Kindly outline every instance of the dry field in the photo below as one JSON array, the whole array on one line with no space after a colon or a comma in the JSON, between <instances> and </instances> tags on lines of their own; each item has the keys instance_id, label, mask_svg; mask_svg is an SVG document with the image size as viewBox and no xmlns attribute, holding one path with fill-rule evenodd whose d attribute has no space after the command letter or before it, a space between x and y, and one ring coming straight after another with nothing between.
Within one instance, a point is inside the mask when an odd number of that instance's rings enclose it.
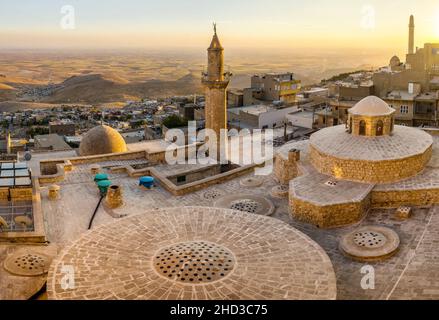
<instances>
[{"instance_id":1,"label":"dry field","mask_svg":"<svg viewBox=\"0 0 439 320\"><path fill-rule=\"evenodd\" d=\"M63 103L81 103L85 104L122 103L132 100L198 93L202 93L203 89L200 84L200 75L204 68L206 58L204 49L190 49L184 50L144 51L146 50L88 52L26 51L0 51L0 102L9 102L0 106L1 111L5 111L7 106L15 107L10 101L31 102L30 107L44 107L46 103L52 104ZM237 50L231 49L226 52L227 69L235 74L230 87L241 88L250 85L250 75L259 73L292 71L305 84L317 83L322 79L344 72L378 66L386 61L385 56L374 56L362 53L353 56L342 53L325 53L323 59L321 53L304 54L273 50Z\"/></svg>"}]
</instances>

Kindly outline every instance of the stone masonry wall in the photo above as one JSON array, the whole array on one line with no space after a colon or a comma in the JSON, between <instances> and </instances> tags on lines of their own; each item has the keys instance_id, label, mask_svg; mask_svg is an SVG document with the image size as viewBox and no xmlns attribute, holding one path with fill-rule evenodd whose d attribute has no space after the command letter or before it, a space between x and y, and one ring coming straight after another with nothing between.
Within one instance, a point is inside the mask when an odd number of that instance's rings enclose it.
<instances>
[{"instance_id":1,"label":"stone masonry wall","mask_svg":"<svg viewBox=\"0 0 439 320\"><path fill-rule=\"evenodd\" d=\"M372 206L375 208L396 208L400 206L427 206L439 204L439 188L433 189L410 190L392 191L372 191Z\"/></svg>"},{"instance_id":2,"label":"stone masonry wall","mask_svg":"<svg viewBox=\"0 0 439 320\"><path fill-rule=\"evenodd\" d=\"M371 206L371 198L370 195L362 201L358 202L351 202L326 206L320 206L294 198L289 200L292 211L292 217L301 221L315 225L320 228L331 228L340 227L356 223L362 220L363 218L368 212Z\"/></svg>"},{"instance_id":3,"label":"stone masonry wall","mask_svg":"<svg viewBox=\"0 0 439 320\"><path fill-rule=\"evenodd\" d=\"M323 174L334 176L336 178L362 182L375 183L385 183L394 182L414 176L422 171L430 160L432 155L432 147L428 148L425 153L402 159L379 161L363 161L357 160L336 158L321 152L310 144L310 156L312 164L317 170Z\"/></svg>"},{"instance_id":4,"label":"stone masonry wall","mask_svg":"<svg viewBox=\"0 0 439 320\"><path fill-rule=\"evenodd\" d=\"M291 161L288 159L286 159L279 154L275 156L274 165L274 173L277 179L279 180L280 184L284 184L287 185L290 181L291 180L299 176L299 172L296 161Z\"/></svg>"},{"instance_id":5,"label":"stone masonry wall","mask_svg":"<svg viewBox=\"0 0 439 320\"><path fill-rule=\"evenodd\" d=\"M365 120L366 128L366 136L377 136L377 125L379 121L383 121L383 135L391 135L393 116L386 116L368 117L356 115L351 115L352 123L352 134L356 135L360 135L360 122Z\"/></svg>"}]
</instances>

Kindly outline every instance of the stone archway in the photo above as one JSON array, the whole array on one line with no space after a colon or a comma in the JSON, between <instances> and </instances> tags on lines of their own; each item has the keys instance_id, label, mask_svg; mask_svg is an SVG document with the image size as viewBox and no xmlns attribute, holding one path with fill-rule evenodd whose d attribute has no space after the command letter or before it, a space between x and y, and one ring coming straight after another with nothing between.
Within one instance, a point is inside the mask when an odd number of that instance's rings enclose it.
<instances>
[{"instance_id":1,"label":"stone archway","mask_svg":"<svg viewBox=\"0 0 439 320\"><path fill-rule=\"evenodd\" d=\"M382 120L378 120L380 121L377 121L376 128L376 136L382 136L384 132L384 124Z\"/></svg>"},{"instance_id":2,"label":"stone archway","mask_svg":"<svg viewBox=\"0 0 439 320\"><path fill-rule=\"evenodd\" d=\"M359 135L363 136L366 135L366 122L363 120L361 120L359 124Z\"/></svg>"}]
</instances>

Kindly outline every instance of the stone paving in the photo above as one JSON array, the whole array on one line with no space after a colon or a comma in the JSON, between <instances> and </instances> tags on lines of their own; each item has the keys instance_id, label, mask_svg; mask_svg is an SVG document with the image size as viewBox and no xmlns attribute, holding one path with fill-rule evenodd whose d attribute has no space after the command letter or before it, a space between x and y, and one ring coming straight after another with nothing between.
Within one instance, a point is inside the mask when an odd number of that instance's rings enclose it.
<instances>
[{"instance_id":1,"label":"stone paving","mask_svg":"<svg viewBox=\"0 0 439 320\"><path fill-rule=\"evenodd\" d=\"M339 159L347 159L367 161L396 160L395 159L406 158L425 153L433 143L433 137L421 130L415 128L400 126L395 126L393 134L389 136L373 137L366 137L353 135L346 132L345 126L344 125L333 127L323 129L312 135L310 141L311 145L323 153Z\"/></svg>"},{"instance_id":2,"label":"stone paving","mask_svg":"<svg viewBox=\"0 0 439 320\"><path fill-rule=\"evenodd\" d=\"M50 299L147 299L160 300L191 299L206 300L243 299L248 300L263 299L336 299L335 277L332 265L325 252L308 237L276 219L224 209L193 207L155 210L121 220L115 223L105 225L85 234L77 241L65 248L52 265L48 278L48 295ZM229 263L233 270L214 281L206 281L202 279L196 283L181 281L174 275L156 271L155 264L165 266L170 272L192 272L185 275L192 276L193 270L185 268L185 260L200 255L191 248L182 261L173 261L173 254L159 262L160 255L164 256L171 246L189 249L187 243L197 241L199 250L216 250L213 256L198 262L200 272L205 269L205 264L222 266L220 256L227 251L229 259L222 264ZM64 276L61 266L74 266L75 276L75 288L66 290L61 287L61 280ZM206 270L212 274L216 274L210 270ZM212 271L220 272L219 268ZM180 264L175 268L174 263Z\"/></svg>"},{"instance_id":3,"label":"stone paving","mask_svg":"<svg viewBox=\"0 0 439 320\"><path fill-rule=\"evenodd\" d=\"M117 211L121 214L130 215L146 211L153 208L191 206L196 205L212 207L216 199L224 195L248 192L265 196L271 200L275 207L275 212L272 216L291 225L306 234L320 245L328 254L333 264L337 279L337 299L395 299L407 297L408 293L404 293L410 284L413 288L411 298L422 298L423 283L432 283L432 287L439 282L439 274L431 278L432 274L423 272L417 273L413 271L412 277L416 278L415 282L406 283L400 279L398 289L389 295L400 277L403 279L410 274L402 272L409 264L417 261L411 258L417 255L416 248L423 241L422 234L427 231L433 241L439 241L439 233L434 231L434 225L428 223L429 219L436 214L436 208L428 209L414 209L412 218L406 221L399 221L394 218L394 210L372 210L364 220L356 226L336 229L322 230L307 224L297 221L290 217L288 199L283 199L270 196L271 189L277 184L273 176L259 177L264 181L261 187L246 189L242 187L237 179L190 194L178 197L172 196L160 187L150 190L139 189L137 179L128 177L123 174L110 175L112 180L121 185L124 191L125 205ZM94 182L86 182L75 184L66 184L62 186L61 199L55 202L49 201L43 193L43 206L48 226L48 236L51 241L65 244L80 237L87 229L88 223L98 200L98 193ZM361 269L366 264L353 261L345 257L338 249L339 241L343 235L354 230L358 226L375 224L386 226L395 230L400 237L401 241L400 251L389 260L372 264L376 273L376 285L375 290L362 290L361 285L362 276ZM426 245L425 252L420 254L418 265L422 265L425 256L431 257L429 264L434 271L435 256L439 256L439 246ZM100 209L94 223L95 227L115 220L104 209ZM83 173L85 179L91 181L93 176L87 172ZM439 299L439 295L431 295L431 298ZM439 268L438 261L435 268Z\"/></svg>"},{"instance_id":4,"label":"stone paving","mask_svg":"<svg viewBox=\"0 0 439 320\"><path fill-rule=\"evenodd\" d=\"M4 270L3 265L4 261L10 256L20 252L24 249L32 252L44 254L53 258L57 253L57 249L55 246L35 245L31 245L23 246L15 244L0 244L0 300L16 300L29 299L40 290L42 289L46 282L47 274L29 277L18 276Z\"/></svg>"},{"instance_id":5,"label":"stone paving","mask_svg":"<svg viewBox=\"0 0 439 320\"><path fill-rule=\"evenodd\" d=\"M350 202L359 202L366 198L370 193L374 186L375 185L354 182L343 180L337 180L322 174L315 172L304 176L298 177L290 182L291 195L298 199L318 205L331 205Z\"/></svg>"}]
</instances>

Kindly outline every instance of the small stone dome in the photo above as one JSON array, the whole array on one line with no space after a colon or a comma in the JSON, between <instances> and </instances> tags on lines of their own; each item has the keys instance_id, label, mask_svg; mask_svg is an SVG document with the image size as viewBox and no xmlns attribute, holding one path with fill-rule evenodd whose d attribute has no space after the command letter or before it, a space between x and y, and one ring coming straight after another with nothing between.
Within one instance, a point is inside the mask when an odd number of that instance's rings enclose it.
<instances>
[{"instance_id":1,"label":"small stone dome","mask_svg":"<svg viewBox=\"0 0 439 320\"><path fill-rule=\"evenodd\" d=\"M80 156L86 156L103 154L120 153L127 151L127 147L125 141L121 135L114 129L108 126L101 125L92 129L86 133L82 140L79 148L79 152Z\"/></svg>"},{"instance_id":2,"label":"small stone dome","mask_svg":"<svg viewBox=\"0 0 439 320\"><path fill-rule=\"evenodd\" d=\"M390 67L395 67L400 65L401 63L400 59L396 55L392 57L390 61Z\"/></svg>"},{"instance_id":3,"label":"small stone dome","mask_svg":"<svg viewBox=\"0 0 439 320\"><path fill-rule=\"evenodd\" d=\"M353 115L371 117L383 116L387 116L392 114L396 111L389 106L386 102L379 98L375 96L368 96L357 103L354 107L349 110L349 114Z\"/></svg>"},{"instance_id":4,"label":"small stone dome","mask_svg":"<svg viewBox=\"0 0 439 320\"><path fill-rule=\"evenodd\" d=\"M395 110L392 108L385 102L381 99L375 96L368 96L359 102L352 108L349 111L348 127L351 134L362 136L378 136L389 135L393 132L394 126L394 116Z\"/></svg>"}]
</instances>

